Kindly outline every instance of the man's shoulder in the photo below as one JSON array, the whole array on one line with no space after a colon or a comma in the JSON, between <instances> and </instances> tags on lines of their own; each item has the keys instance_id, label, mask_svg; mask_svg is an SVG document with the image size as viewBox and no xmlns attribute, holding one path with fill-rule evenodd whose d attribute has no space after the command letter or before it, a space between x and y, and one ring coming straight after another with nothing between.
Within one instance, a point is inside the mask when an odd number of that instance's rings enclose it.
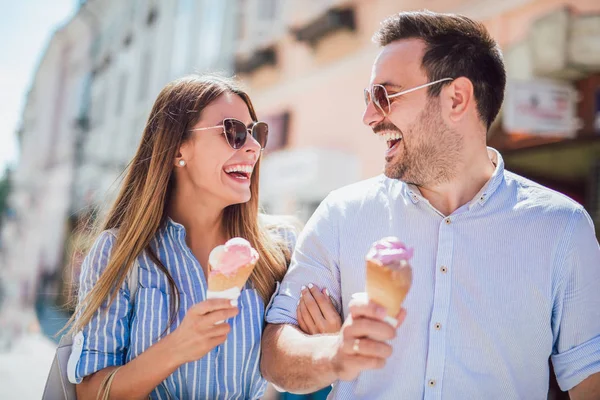
<instances>
[{"instance_id":1,"label":"man's shoulder","mask_svg":"<svg viewBox=\"0 0 600 400\"><path fill-rule=\"evenodd\" d=\"M575 212L583 210L583 206L574 200L564 194L533 181L510 171L505 171L505 178L507 186L514 189L515 200L517 209L526 209L544 214L561 215L573 215Z\"/></svg>"},{"instance_id":2,"label":"man's shoulder","mask_svg":"<svg viewBox=\"0 0 600 400\"><path fill-rule=\"evenodd\" d=\"M377 198L380 194L385 193L387 194L393 185L402 183L389 179L382 174L374 177L351 184L332 191L327 197L327 203L331 204L348 206L362 204L366 201Z\"/></svg>"}]
</instances>

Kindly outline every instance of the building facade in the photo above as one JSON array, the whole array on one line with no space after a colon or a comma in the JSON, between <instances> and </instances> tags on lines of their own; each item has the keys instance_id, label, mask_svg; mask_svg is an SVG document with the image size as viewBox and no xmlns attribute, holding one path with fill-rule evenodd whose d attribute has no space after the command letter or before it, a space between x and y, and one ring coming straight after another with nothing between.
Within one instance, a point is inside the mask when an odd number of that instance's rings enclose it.
<instances>
[{"instance_id":1,"label":"building facade","mask_svg":"<svg viewBox=\"0 0 600 400\"><path fill-rule=\"evenodd\" d=\"M238 74L249 83L260 118L279 122L285 115L285 124L274 124L272 131L277 138L279 154L267 154L263 168L262 197L268 210L276 212L296 212L305 219L329 191L347 183L377 175L382 171L384 146L361 121L364 106L362 90L368 85L372 63L379 50L370 40L383 18L400 11L427 8L435 11L459 13L484 22L504 52L509 81L504 109L489 133L489 143L504 154L508 168L567 193L587 206L598 221L597 202L597 176L591 172L598 159L598 120L600 99L598 85L600 29L600 3L595 1L545 0L477 1L455 0L408 1L376 0L327 0L329 1L278 2L274 10L280 19L268 25L263 19L263 32L270 26L272 31L267 40L258 41L250 39L255 32L245 30L238 51ZM517 101L537 97L545 102L530 110L536 117L528 121L534 124L523 129L522 123L527 122L521 106L516 121L511 117ZM560 156L560 172L552 160L555 152L534 155L528 151L537 151L554 142L559 142L558 147L575 146L572 152ZM256 25L255 13L249 12L245 26ZM254 4L270 4L274 2L254 0ZM584 137L587 145L575 145ZM312 161L307 160L306 153L311 153ZM318 174L309 166L319 167ZM548 124L558 128L549 131Z\"/></svg>"},{"instance_id":2,"label":"building facade","mask_svg":"<svg viewBox=\"0 0 600 400\"><path fill-rule=\"evenodd\" d=\"M6 296L0 311L0 331L18 333L34 320L34 306L37 292L56 293L58 289L57 279L50 285L40 288L39 283L51 276L57 277L63 258L63 245L66 233L66 221L70 202L71 184L74 173L74 143L78 134L79 108L89 66L88 55L92 36L88 21L84 15L77 15L67 24L55 32L42 56L27 97L19 133L21 152L19 165L15 172L13 190L9 200L12 213L2 229L3 246L0 250L0 272Z\"/></svg>"},{"instance_id":3,"label":"building facade","mask_svg":"<svg viewBox=\"0 0 600 400\"><path fill-rule=\"evenodd\" d=\"M21 158L14 176L14 190L9 201L14 214L4 225L0 253L0 271L5 301L0 311L1 331L18 334L34 317L33 307L40 294L59 305L72 304L72 284L76 282L83 256L80 250L88 243L87 224L99 213L105 211L116 196L122 176L139 143L152 104L162 87L171 80L192 72L215 71L232 74L238 25L227 22L239 19L238 0L182 0L164 2L153 0L89 0L82 2L72 19L54 33L37 69L23 114L20 134ZM23 318L25 308L30 317Z\"/></svg>"}]
</instances>

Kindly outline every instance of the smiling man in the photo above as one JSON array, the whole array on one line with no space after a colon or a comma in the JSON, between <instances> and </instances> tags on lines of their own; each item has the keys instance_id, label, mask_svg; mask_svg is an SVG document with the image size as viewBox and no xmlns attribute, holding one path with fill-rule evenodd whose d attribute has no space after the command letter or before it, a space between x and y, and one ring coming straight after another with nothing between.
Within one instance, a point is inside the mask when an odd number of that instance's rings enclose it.
<instances>
[{"instance_id":1,"label":"smiling man","mask_svg":"<svg viewBox=\"0 0 600 400\"><path fill-rule=\"evenodd\" d=\"M376 135L384 137L388 145L385 155L385 175L332 192L311 218L298 241L292 264L268 312L261 365L263 374L276 385L293 392L308 392L333 384L333 399L543 399L548 395L550 357L560 386L575 399L600 399L600 251L590 217L580 205L558 193L505 170L501 154L486 146L486 134L502 104L506 78L501 52L483 25L461 16L419 12L397 14L384 21L374 39L382 48L374 63L369 87L365 91L366 110L362 119ZM375 304L351 298L365 288L365 255L373 242L392 234L414 248L412 285L396 328L381 321L386 314ZM327 288L344 322L339 334L306 337L298 328L296 308L300 297L319 300L318 289Z\"/></svg>"}]
</instances>

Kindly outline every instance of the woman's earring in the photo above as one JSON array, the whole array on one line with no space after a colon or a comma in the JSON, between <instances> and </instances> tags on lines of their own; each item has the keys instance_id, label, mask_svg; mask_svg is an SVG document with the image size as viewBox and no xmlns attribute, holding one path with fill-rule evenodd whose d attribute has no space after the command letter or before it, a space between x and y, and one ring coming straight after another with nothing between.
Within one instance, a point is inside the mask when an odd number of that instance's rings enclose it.
<instances>
[{"instance_id":1,"label":"woman's earring","mask_svg":"<svg viewBox=\"0 0 600 400\"><path fill-rule=\"evenodd\" d=\"M178 163L180 167L184 167L186 164L187 163L183 160L180 160Z\"/></svg>"}]
</instances>

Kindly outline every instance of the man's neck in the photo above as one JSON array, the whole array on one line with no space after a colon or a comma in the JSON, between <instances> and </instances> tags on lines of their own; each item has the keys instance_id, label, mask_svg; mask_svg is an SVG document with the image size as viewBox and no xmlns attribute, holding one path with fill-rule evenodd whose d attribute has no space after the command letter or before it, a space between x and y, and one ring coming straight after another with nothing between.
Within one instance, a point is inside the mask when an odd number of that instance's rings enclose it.
<instances>
[{"instance_id":1,"label":"man's neck","mask_svg":"<svg viewBox=\"0 0 600 400\"><path fill-rule=\"evenodd\" d=\"M427 199L433 207L446 216L450 215L464 205L470 202L490 179L495 171L495 167L486 151L485 153L479 152L480 155L475 158L469 158L470 161L460 166L454 179L450 181L435 185L429 186L426 185L419 188L423 197Z\"/></svg>"}]
</instances>

